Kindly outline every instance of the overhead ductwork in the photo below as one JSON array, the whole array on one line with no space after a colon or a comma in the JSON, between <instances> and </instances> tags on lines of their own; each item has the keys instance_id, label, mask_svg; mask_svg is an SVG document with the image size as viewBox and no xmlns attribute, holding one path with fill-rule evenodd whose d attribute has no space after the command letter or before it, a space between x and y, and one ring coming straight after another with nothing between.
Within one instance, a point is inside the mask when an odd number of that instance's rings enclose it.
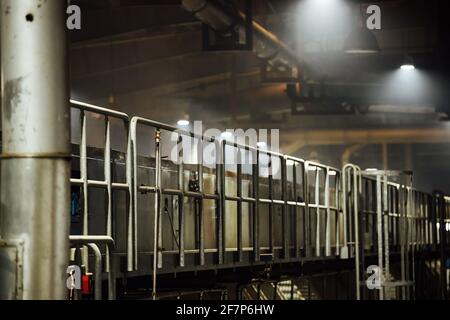
<instances>
[{"instance_id":1,"label":"overhead ductwork","mask_svg":"<svg viewBox=\"0 0 450 320\"><path fill-rule=\"evenodd\" d=\"M182 0L182 6L199 20L213 29L217 32L225 33L235 27L241 34L245 33L245 14L237 10L231 10L217 1L199 0ZM283 68L294 68L300 65L300 60L295 52L275 35L260 24L253 20L252 22L253 34L253 49L256 55L260 58L268 61L268 63L278 68L282 71Z\"/></svg>"}]
</instances>

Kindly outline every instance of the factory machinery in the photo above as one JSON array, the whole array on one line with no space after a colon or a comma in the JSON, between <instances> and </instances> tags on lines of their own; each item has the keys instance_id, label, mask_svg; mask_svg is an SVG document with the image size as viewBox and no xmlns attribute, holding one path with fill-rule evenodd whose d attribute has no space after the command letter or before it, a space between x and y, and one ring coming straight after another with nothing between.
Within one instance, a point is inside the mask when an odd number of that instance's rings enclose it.
<instances>
[{"instance_id":1,"label":"factory machinery","mask_svg":"<svg viewBox=\"0 0 450 320\"><path fill-rule=\"evenodd\" d=\"M441 192L430 194L413 189L411 172L364 170L350 163L339 169L259 148L255 148L215 137L208 137L140 117L131 118L123 113L71 100L73 147L71 189L71 265L81 266L83 282L81 290L69 290L71 299L134 299L165 299L175 298L198 299L318 299L327 297L341 299L415 299L432 296L446 299L448 292L448 256L450 229L450 198ZM323 283L332 276L336 280L332 290ZM207 148L214 150L207 162L203 153ZM244 157L253 161L241 161ZM230 161L233 156L239 161Z\"/></svg>"}]
</instances>

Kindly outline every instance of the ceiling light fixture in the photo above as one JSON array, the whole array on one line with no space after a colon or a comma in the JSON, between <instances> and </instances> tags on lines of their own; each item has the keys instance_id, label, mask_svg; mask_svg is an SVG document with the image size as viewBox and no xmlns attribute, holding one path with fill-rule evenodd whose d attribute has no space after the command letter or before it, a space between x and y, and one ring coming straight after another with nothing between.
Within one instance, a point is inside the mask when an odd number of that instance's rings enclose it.
<instances>
[{"instance_id":1,"label":"ceiling light fixture","mask_svg":"<svg viewBox=\"0 0 450 320\"><path fill-rule=\"evenodd\" d=\"M410 71L415 70L415 67L413 59L411 56L406 56L401 66L400 65L400 69L406 71Z\"/></svg>"},{"instance_id":2,"label":"ceiling light fixture","mask_svg":"<svg viewBox=\"0 0 450 320\"><path fill-rule=\"evenodd\" d=\"M179 126L183 126L184 127L189 125L190 124L189 120L185 119L181 119L177 121L177 125Z\"/></svg>"},{"instance_id":3,"label":"ceiling light fixture","mask_svg":"<svg viewBox=\"0 0 450 320\"><path fill-rule=\"evenodd\" d=\"M177 121L177 125L181 127L186 127L190 125L190 121L189 121L190 119L189 114L185 113L182 119L181 119Z\"/></svg>"},{"instance_id":4,"label":"ceiling light fixture","mask_svg":"<svg viewBox=\"0 0 450 320\"><path fill-rule=\"evenodd\" d=\"M408 71L415 70L415 66L413 65L403 65L400 67L401 69L402 70Z\"/></svg>"}]
</instances>

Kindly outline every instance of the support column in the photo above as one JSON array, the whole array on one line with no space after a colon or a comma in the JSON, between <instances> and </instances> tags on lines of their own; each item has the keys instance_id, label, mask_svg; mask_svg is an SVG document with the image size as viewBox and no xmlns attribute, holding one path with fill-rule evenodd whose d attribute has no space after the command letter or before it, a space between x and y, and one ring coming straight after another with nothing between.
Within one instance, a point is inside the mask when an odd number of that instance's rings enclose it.
<instances>
[{"instance_id":1,"label":"support column","mask_svg":"<svg viewBox=\"0 0 450 320\"><path fill-rule=\"evenodd\" d=\"M66 1L56 0L39 1L31 0L1 0L0 5L1 22L2 112L1 202L0 236L3 247L0 246L0 299L65 299L67 294L66 281L66 271L69 245L68 241L70 198L70 118L65 17Z\"/></svg>"}]
</instances>

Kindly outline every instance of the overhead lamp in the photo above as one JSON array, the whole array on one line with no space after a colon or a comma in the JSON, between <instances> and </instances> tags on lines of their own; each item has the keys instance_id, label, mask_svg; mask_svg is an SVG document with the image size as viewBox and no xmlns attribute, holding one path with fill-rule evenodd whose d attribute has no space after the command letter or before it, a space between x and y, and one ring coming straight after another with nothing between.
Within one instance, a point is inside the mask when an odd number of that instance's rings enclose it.
<instances>
[{"instance_id":1,"label":"overhead lamp","mask_svg":"<svg viewBox=\"0 0 450 320\"><path fill-rule=\"evenodd\" d=\"M376 38L374 34L364 25L359 6L358 9L358 14L361 18L356 23L347 37L344 43L344 52L351 54L372 54L380 52L380 49Z\"/></svg>"},{"instance_id":2,"label":"overhead lamp","mask_svg":"<svg viewBox=\"0 0 450 320\"><path fill-rule=\"evenodd\" d=\"M187 114L185 114L183 118L177 121L177 125L182 127L186 127L189 126L190 122L189 119L189 115Z\"/></svg>"},{"instance_id":3,"label":"overhead lamp","mask_svg":"<svg viewBox=\"0 0 450 320\"><path fill-rule=\"evenodd\" d=\"M190 122L189 121L189 120L184 119L180 119L179 121L178 119L177 125L180 126L188 126Z\"/></svg>"},{"instance_id":4,"label":"overhead lamp","mask_svg":"<svg viewBox=\"0 0 450 320\"><path fill-rule=\"evenodd\" d=\"M415 70L415 66L412 57L408 56L406 56L401 66L400 65L400 69L406 71L410 71Z\"/></svg>"},{"instance_id":5,"label":"overhead lamp","mask_svg":"<svg viewBox=\"0 0 450 320\"><path fill-rule=\"evenodd\" d=\"M403 65L399 68L401 68L401 70L410 71L415 70L415 66L413 65L405 64L407 65Z\"/></svg>"}]
</instances>

